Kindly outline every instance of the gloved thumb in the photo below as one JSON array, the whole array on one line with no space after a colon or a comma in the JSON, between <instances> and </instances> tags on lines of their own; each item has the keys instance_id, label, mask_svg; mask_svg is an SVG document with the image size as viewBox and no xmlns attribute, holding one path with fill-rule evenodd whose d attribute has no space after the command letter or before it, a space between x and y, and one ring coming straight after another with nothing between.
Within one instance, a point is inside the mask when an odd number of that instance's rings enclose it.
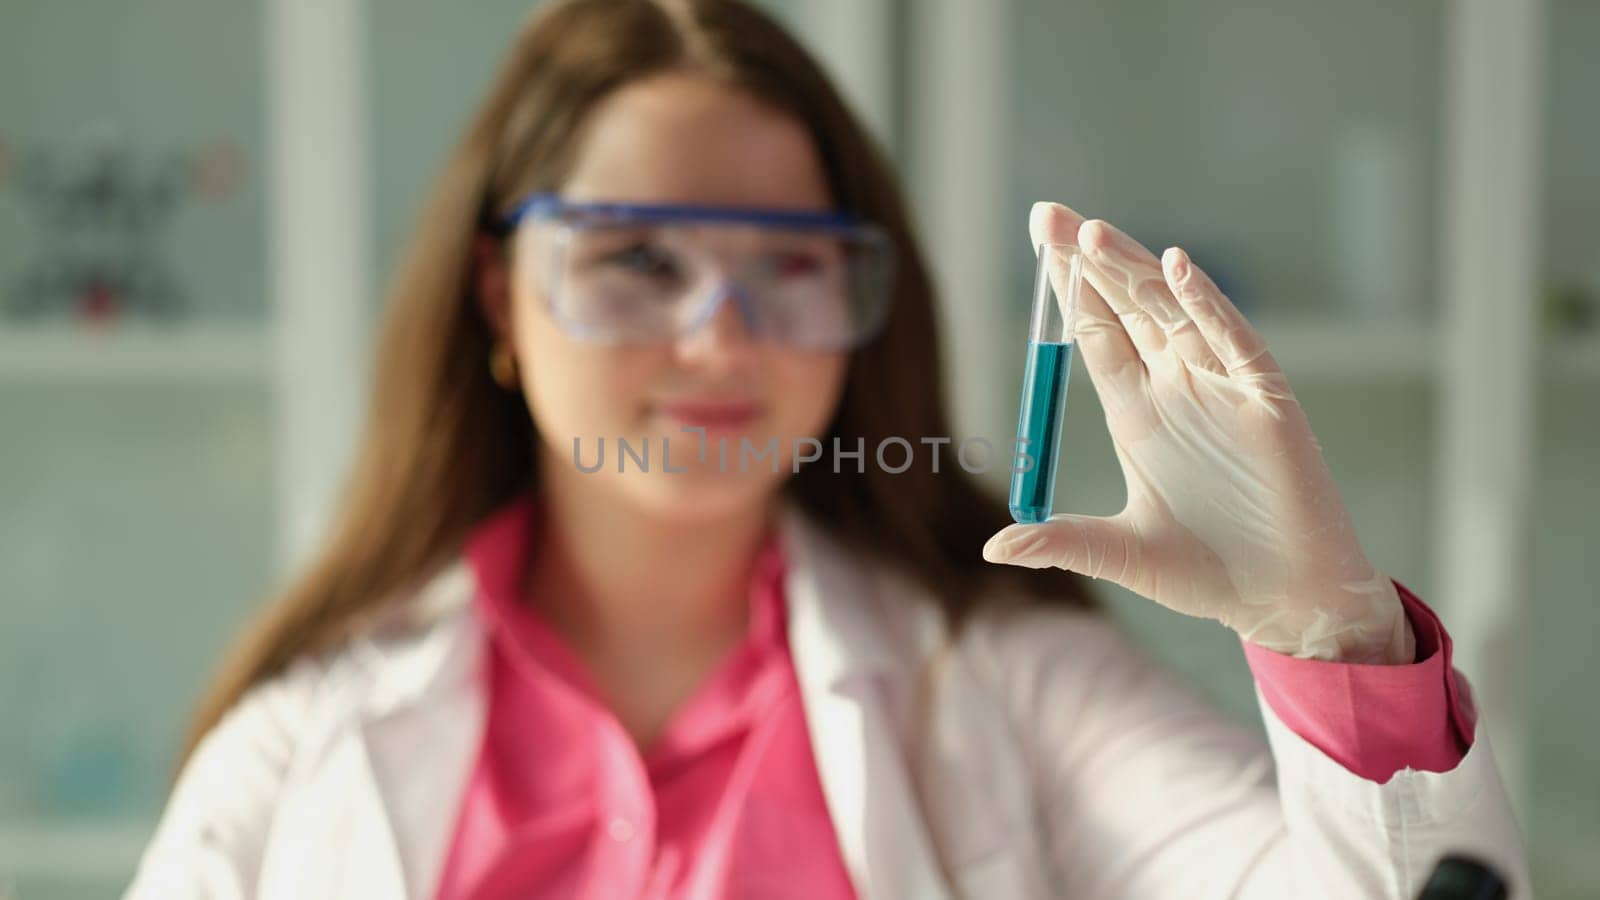
<instances>
[{"instance_id":1,"label":"gloved thumb","mask_svg":"<svg viewBox=\"0 0 1600 900\"><path fill-rule=\"evenodd\" d=\"M999 531L984 545L983 554L986 561L1026 566L1031 568L1056 567L1094 578L1124 576L1132 562L1132 539L1126 524L1119 517L1097 517L1058 513L1042 524L1014 524Z\"/></svg>"}]
</instances>

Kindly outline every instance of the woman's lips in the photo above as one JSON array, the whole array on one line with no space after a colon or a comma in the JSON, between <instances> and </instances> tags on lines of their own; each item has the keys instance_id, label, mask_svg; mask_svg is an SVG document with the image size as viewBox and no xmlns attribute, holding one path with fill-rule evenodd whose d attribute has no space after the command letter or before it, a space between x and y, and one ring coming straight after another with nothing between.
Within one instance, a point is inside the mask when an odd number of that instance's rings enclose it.
<instances>
[{"instance_id":1,"label":"woman's lips","mask_svg":"<svg viewBox=\"0 0 1600 900\"><path fill-rule=\"evenodd\" d=\"M730 431L746 426L758 417L760 410L756 404L745 402L715 401L673 401L655 404L655 411L674 421L681 427L704 428L708 431Z\"/></svg>"}]
</instances>

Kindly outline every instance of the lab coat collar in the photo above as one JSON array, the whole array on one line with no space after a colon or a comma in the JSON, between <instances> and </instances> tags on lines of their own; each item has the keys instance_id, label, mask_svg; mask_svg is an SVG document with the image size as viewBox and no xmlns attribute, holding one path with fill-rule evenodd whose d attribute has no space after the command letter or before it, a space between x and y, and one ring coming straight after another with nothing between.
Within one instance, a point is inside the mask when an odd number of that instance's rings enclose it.
<instances>
[{"instance_id":1,"label":"lab coat collar","mask_svg":"<svg viewBox=\"0 0 1600 900\"><path fill-rule=\"evenodd\" d=\"M936 637L935 607L894 603L889 596L898 587L895 576L861 559L793 504L782 510L779 533L787 564L785 590L789 608L790 641L798 676L819 688L838 689L863 679L880 678L902 672L917 664L919 646Z\"/></svg>"},{"instance_id":2,"label":"lab coat collar","mask_svg":"<svg viewBox=\"0 0 1600 900\"><path fill-rule=\"evenodd\" d=\"M393 887L385 896L430 897L444 865L457 808L470 776L487 711L484 692L474 689L473 677L484 660L485 635L472 614L471 601L476 584L470 568L459 558L434 577L411 599L357 643L356 654L364 677L352 680L358 685L356 717L359 752L352 756L360 770L352 779L368 811L351 819L352 827L368 831L356 843L374 850L364 866L370 878ZM427 758L426 770L419 772L418 756Z\"/></svg>"}]
</instances>

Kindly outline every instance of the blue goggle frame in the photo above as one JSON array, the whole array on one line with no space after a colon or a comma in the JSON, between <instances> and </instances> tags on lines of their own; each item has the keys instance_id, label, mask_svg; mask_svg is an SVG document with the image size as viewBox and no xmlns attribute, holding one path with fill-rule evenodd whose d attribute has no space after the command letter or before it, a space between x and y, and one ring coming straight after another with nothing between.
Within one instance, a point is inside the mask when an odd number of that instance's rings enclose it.
<instances>
[{"instance_id":1,"label":"blue goggle frame","mask_svg":"<svg viewBox=\"0 0 1600 900\"><path fill-rule=\"evenodd\" d=\"M873 227L859 218L844 211L812 211L730 206L660 203L630 203L606 201L569 201L552 192L539 192L522 201L499 223L506 231L514 230L526 218L550 219L570 216L585 217L591 216L617 222L685 221L763 225L791 228L833 230Z\"/></svg>"}]
</instances>

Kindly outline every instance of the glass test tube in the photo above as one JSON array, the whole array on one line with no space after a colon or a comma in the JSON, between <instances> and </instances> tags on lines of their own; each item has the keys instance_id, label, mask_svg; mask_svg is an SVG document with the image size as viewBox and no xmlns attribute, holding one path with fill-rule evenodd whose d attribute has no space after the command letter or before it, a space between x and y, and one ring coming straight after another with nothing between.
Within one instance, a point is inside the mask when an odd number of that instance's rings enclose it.
<instances>
[{"instance_id":1,"label":"glass test tube","mask_svg":"<svg viewBox=\"0 0 1600 900\"><path fill-rule=\"evenodd\" d=\"M1044 244L1039 247L1033 295L1009 501L1010 510L1016 522L1030 524L1046 521L1051 515L1057 470L1057 453L1074 343L1073 331L1080 290L1082 260L1078 246L1068 244Z\"/></svg>"}]
</instances>

